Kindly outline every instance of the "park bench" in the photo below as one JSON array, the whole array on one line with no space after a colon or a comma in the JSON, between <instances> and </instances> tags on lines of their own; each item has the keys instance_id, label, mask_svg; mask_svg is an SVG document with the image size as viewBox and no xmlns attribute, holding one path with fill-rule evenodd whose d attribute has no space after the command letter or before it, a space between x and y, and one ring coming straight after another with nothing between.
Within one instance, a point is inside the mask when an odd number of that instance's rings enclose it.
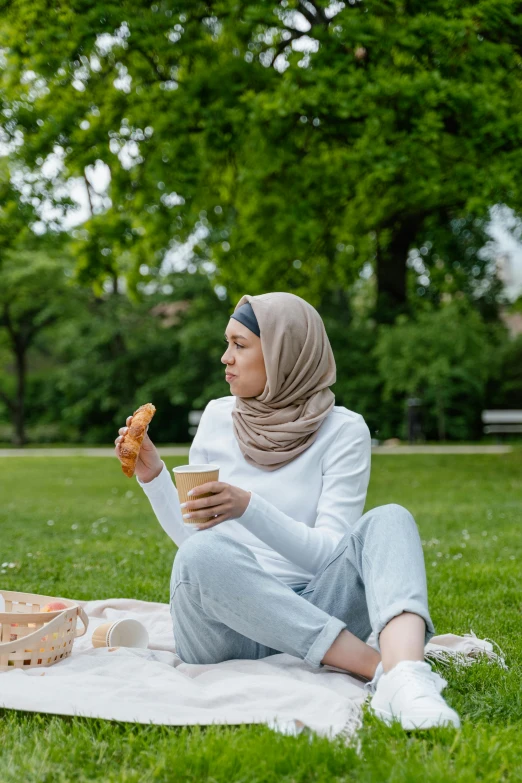
<instances>
[{"instance_id":1,"label":"park bench","mask_svg":"<svg viewBox=\"0 0 522 783\"><path fill-rule=\"evenodd\" d=\"M484 425L484 434L495 434L499 435L504 434L522 433L522 410L484 410L482 413L482 421Z\"/></svg>"}]
</instances>

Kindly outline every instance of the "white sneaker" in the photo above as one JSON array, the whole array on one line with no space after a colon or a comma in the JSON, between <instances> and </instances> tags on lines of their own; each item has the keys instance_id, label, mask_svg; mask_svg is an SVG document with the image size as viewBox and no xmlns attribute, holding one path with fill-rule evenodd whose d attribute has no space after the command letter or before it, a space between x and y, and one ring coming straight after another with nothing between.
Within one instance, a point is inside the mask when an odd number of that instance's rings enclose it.
<instances>
[{"instance_id":1,"label":"white sneaker","mask_svg":"<svg viewBox=\"0 0 522 783\"><path fill-rule=\"evenodd\" d=\"M372 711L381 719L389 724L398 719L405 730L422 729L446 725L460 727L460 720L456 712L448 705L440 694L448 682L430 668L429 663L418 661L401 661L388 672L378 678L375 691L370 703Z\"/></svg>"}]
</instances>

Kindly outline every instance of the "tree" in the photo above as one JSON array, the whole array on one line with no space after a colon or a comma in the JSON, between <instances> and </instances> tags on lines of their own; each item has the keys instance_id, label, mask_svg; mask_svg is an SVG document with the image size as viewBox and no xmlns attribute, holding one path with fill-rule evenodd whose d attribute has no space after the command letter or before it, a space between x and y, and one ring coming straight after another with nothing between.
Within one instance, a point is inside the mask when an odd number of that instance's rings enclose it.
<instances>
[{"instance_id":1,"label":"tree","mask_svg":"<svg viewBox=\"0 0 522 783\"><path fill-rule=\"evenodd\" d=\"M474 305L488 322L498 321L500 305L505 301L502 283L497 274L496 264L492 261L491 252L484 252L490 242L483 220L469 215L461 219L454 219L446 223L436 214L427 221L425 239L421 247L411 248L408 257L408 287L409 301L416 304L413 309L432 309L452 300L465 299Z\"/></svg>"},{"instance_id":2,"label":"tree","mask_svg":"<svg viewBox=\"0 0 522 783\"><path fill-rule=\"evenodd\" d=\"M394 327L383 326L375 350L380 374L384 382L383 402L395 395L421 397L428 415L428 430L436 428L438 439L474 437L484 404L486 387L495 353L496 335L489 333L481 316L463 300L448 304L437 310L421 312L414 321L402 316Z\"/></svg>"},{"instance_id":3,"label":"tree","mask_svg":"<svg viewBox=\"0 0 522 783\"><path fill-rule=\"evenodd\" d=\"M11 180L11 174L8 157L0 158L0 272L9 252L17 246L31 241L35 236L30 227L30 223L35 219L34 209L29 202L21 200L20 193L14 186Z\"/></svg>"},{"instance_id":4,"label":"tree","mask_svg":"<svg viewBox=\"0 0 522 783\"><path fill-rule=\"evenodd\" d=\"M1 84L10 113L4 129L11 139L21 130L24 140L17 153L29 165L38 167L56 147L63 151L67 175L82 177L100 159L111 169L110 210L128 228L131 264L125 270L136 292L140 265L159 266L171 248L200 231L193 251L199 259L217 264L215 282L226 287L232 300L275 287L304 295L315 305L328 290L350 286L364 265L372 262L377 278L376 318L387 323L407 307L407 251L422 245L434 214L449 234L452 221L473 217L486 221L488 207L500 201L521 209L522 99L519 82L522 12L516 0L417 2L366 0L328 4L314 0L246 3L167 0L85 4L72 0L65 10L41 0L11 0L0 26L0 41L7 49ZM115 274L91 258L101 279ZM34 24L38 17L47 19L44 27ZM90 232L77 241L90 242Z\"/></svg>"},{"instance_id":5,"label":"tree","mask_svg":"<svg viewBox=\"0 0 522 783\"><path fill-rule=\"evenodd\" d=\"M39 392L40 400L48 401L48 422L60 420L66 432L75 432L79 441L91 443L111 443L128 416L142 404L152 402L157 408L151 431L154 442L188 442L188 411L203 408L211 397L226 395L228 391L220 358L225 349L223 334L228 321L229 303L216 301L215 293L203 273L174 273L159 280L157 291L148 293L139 303L131 302L127 296L108 290L99 298L86 288L81 290L76 311L68 321L48 333L45 344L51 343L56 366Z\"/></svg>"},{"instance_id":6,"label":"tree","mask_svg":"<svg viewBox=\"0 0 522 783\"><path fill-rule=\"evenodd\" d=\"M496 364L488 385L488 407L520 410L522 406L522 335L518 335L518 337L505 341L498 352L496 358Z\"/></svg>"},{"instance_id":7,"label":"tree","mask_svg":"<svg viewBox=\"0 0 522 783\"><path fill-rule=\"evenodd\" d=\"M26 412L25 408L28 365L28 353L38 335L72 312L74 295L64 273L64 265L46 255L42 250L36 251L18 247L16 253L10 252L3 260L1 273L0 302L0 335L5 348L13 358L14 372L14 388L11 392L0 389L0 399L8 409L13 427L13 444L23 446L26 442L25 426Z\"/></svg>"}]
</instances>

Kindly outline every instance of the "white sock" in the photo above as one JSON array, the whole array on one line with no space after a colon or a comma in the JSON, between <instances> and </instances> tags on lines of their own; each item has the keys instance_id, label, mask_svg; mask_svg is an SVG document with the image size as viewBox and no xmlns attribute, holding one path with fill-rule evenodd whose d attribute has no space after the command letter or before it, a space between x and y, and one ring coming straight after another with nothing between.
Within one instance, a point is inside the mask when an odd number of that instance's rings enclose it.
<instances>
[{"instance_id":1,"label":"white sock","mask_svg":"<svg viewBox=\"0 0 522 783\"><path fill-rule=\"evenodd\" d=\"M373 679L364 685L364 688L373 694L375 691L378 681L380 677L384 672L383 670L382 661L379 661Z\"/></svg>"}]
</instances>

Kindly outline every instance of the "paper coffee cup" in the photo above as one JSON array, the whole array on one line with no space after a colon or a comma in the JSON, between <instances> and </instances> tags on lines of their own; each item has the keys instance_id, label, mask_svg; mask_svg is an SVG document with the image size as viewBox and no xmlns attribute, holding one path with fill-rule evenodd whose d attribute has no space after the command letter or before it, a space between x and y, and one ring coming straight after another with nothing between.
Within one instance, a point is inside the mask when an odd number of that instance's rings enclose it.
<instances>
[{"instance_id":1,"label":"paper coffee cup","mask_svg":"<svg viewBox=\"0 0 522 783\"><path fill-rule=\"evenodd\" d=\"M208 482L219 480L219 466L214 464L193 464L179 466L172 469L174 474L175 482L179 497L180 504L189 501L196 500L200 498L212 496L215 493L206 493L199 495L194 495L188 496L188 491L198 486ZM211 521L214 517L210 516L208 517L194 518L183 520L185 524L193 524L197 525ZM180 509L183 513L187 509Z\"/></svg>"},{"instance_id":2,"label":"paper coffee cup","mask_svg":"<svg viewBox=\"0 0 522 783\"><path fill-rule=\"evenodd\" d=\"M149 641L148 633L145 627L139 621L132 619L122 619L116 621L105 623L97 627L92 634L92 643L93 647L107 647L118 646L140 648L147 648Z\"/></svg>"}]
</instances>

